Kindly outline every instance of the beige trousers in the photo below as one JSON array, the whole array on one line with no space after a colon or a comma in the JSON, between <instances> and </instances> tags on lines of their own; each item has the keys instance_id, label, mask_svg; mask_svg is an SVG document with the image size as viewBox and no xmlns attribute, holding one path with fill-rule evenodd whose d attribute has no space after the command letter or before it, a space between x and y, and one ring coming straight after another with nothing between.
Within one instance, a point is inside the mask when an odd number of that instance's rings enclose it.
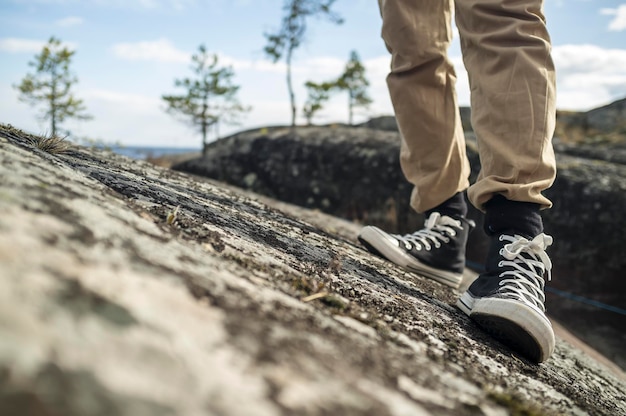
<instances>
[{"instance_id":1,"label":"beige trousers","mask_svg":"<svg viewBox=\"0 0 626 416\"><path fill-rule=\"evenodd\" d=\"M480 210L494 194L501 194L510 200L538 203L545 209L552 204L541 192L552 185L556 174L555 161L551 140L555 125L555 73L550 53L551 47L542 10L543 0L456 0L456 21L459 31L464 62L469 75L473 128L477 136L481 165L481 171L475 184L469 187L469 168L455 90L456 74L446 52L452 38L451 21L454 0L378 0L383 20L382 36L391 54L391 69L387 82L402 138L400 161L404 175L414 185L411 206L420 213L433 208L460 191L467 189L470 202Z\"/></svg>"}]
</instances>

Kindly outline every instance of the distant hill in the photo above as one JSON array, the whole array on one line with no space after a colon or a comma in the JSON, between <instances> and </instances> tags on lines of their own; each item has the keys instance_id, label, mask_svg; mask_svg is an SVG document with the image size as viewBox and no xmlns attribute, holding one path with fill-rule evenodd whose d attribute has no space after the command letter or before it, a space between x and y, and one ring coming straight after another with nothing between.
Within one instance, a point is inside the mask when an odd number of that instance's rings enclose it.
<instances>
[{"instance_id":1,"label":"distant hill","mask_svg":"<svg viewBox=\"0 0 626 416\"><path fill-rule=\"evenodd\" d=\"M595 143L626 144L626 98L625 98L604 106L584 112L558 110L555 138L564 143ZM388 131L397 131L397 125L393 116L381 116L368 121L359 126ZM471 132L471 109L467 107L461 107L461 116L465 132Z\"/></svg>"},{"instance_id":2,"label":"distant hill","mask_svg":"<svg viewBox=\"0 0 626 416\"><path fill-rule=\"evenodd\" d=\"M555 136L564 142L573 143L593 143L602 142L618 144L626 144L626 98L625 98L602 107L585 112L557 111L557 126Z\"/></svg>"}]
</instances>

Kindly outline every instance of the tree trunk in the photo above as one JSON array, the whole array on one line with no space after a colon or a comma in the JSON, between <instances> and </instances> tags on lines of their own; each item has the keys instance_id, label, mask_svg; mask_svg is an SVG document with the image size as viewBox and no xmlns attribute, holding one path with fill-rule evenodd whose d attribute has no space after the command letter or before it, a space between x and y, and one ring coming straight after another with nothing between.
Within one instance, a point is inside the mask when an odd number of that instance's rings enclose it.
<instances>
[{"instance_id":1,"label":"tree trunk","mask_svg":"<svg viewBox=\"0 0 626 416\"><path fill-rule=\"evenodd\" d=\"M203 106L201 118L202 133L203 153L204 154L207 147L207 135L208 125L207 120L208 98L208 93L205 92L205 94L203 97Z\"/></svg>"},{"instance_id":2,"label":"tree trunk","mask_svg":"<svg viewBox=\"0 0 626 416\"><path fill-rule=\"evenodd\" d=\"M295 130L296 122L296 110L295 95L293 90L291 72L291 66L292 50L289 48L286 59L287 65L287 83L290 100L291 110L291 126L293 132Z\"/></svg>"},{"instance_id":3,"label":"tree trunk","mask_svg":"<svg viewBox=\"0 0 626 416\"><path fill-rule=\"evenodd\" d=\"M51 120L51 134L53 137L56 136L56 129L57 131L56 122L56 112L54 108L52 109Z\"/></svg>"},{"instance_id":4,"label":"tree trunk","mask_svg":"<svg viewBox=\"0 0 626 416\"><path fill-rule=\"evenodd\" d=\"M349 116L348 125L351 126L352 126L353 122L353 113L354 101L351 93L349 93Z\"/></svg>"},{"instance_id":5,"label":"tree trunk","mask_svg":"<svg viewBox=\"0 0 626 416\"><path fill-rule=\"evenodd\" d=\"M204 154L207 147L207 138L206 140L208 126L206 120L202 120L202 142L203 154Z\"/></svg>"},{"instance_id":6,"label":"tree trunk","mask_svg":"<svg viewBox=\"0 0 626 416\"><path fill-rule=\"evenodd\" d=\"M51 86L50 105L51 127L51 135L54 137L57 133L57 102L56 104L57 96L57 77L56 72L53 67L51 75Z\"/></svg>"}]
</instances>

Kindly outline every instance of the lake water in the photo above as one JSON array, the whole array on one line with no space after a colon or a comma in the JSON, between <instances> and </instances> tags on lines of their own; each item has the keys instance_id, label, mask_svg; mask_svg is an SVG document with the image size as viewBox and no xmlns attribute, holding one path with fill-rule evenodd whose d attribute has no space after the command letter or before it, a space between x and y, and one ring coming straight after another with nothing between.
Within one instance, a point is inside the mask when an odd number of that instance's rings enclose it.
<instances>
[{"instance_id":1,"label":"lake water","mask_svg":"<svg viewBox=\"0 0 626 416\"><path fill-rule=\"evenodd\" d=\"M131 146L112 146L111 150L116 153L136 159L145 159L148 157L158 157L168 155L172 155L188 153L194 153L201 152L201 148L191 148L169 147L153 147Z\"/></svg>"}]
</instances>

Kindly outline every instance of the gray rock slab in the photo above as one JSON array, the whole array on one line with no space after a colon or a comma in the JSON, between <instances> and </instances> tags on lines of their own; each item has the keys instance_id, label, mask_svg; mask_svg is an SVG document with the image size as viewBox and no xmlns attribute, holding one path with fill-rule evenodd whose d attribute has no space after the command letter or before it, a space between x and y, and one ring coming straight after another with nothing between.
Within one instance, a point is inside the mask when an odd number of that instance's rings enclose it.
<instances>
[{"instance_id":1,"label":"gray rock slab","mask_svg":"<svg viewBox=\"0 0 626 416\"><path fill-rule=\"evenodd\" d=\"M626 414L626 384L579 350L559 339L554 356L542 365L531 364L481 332L453 306L456 294L440 285L391 266L363 251L349 236L349 229L319 213L273 208L250 195L211 181L159 168L103 151L75 147L63 154L50 154L33 147L28 135L7 126L0 126L0 414L83 415L477 415L509 414L519 410L551 414ZM329 226L315 226L306 216Z\"/></svg>"},{"instance_id":2,"label":"gray rock slab","mask_svg":"<svg viewBox=\"0 0 626 416\"><path fill-rule=\"evenodd\" d=\"M409 207L411 187L402 174L399 163L400 140L399 133L363 127L314 126L298 128L295 135L287 128L243 132L210 144L204 157L191 159L173 166L178 170L205 176L278 199L361 223L378 226L388 231L401 234L410 233L421 227L424 219ZM622 255L626 248L626 218L623 214L626 203L626 165L598 159L557 153L558 174L555 183L545 194L555 203L553 209L542 211L546 232L555 238L549 252L553 263L552 280L548 285L547 300L548 313L624 369L626 369L626 320L624 314L594 307L594 301L623 310L626 303L626 281L623 277L626 266L626 257ZM469 239L467 258L476 269L483 266L489 242L482 230L482 214L470 207L470 217L479 224ZM478 175L480 164L475 138L467 134L467 151L472 167L472 183ZM609 152L611 148L596 146L597 151ZM586 303L576 299L585 297Z\"/></svg>"}]
</instances>

